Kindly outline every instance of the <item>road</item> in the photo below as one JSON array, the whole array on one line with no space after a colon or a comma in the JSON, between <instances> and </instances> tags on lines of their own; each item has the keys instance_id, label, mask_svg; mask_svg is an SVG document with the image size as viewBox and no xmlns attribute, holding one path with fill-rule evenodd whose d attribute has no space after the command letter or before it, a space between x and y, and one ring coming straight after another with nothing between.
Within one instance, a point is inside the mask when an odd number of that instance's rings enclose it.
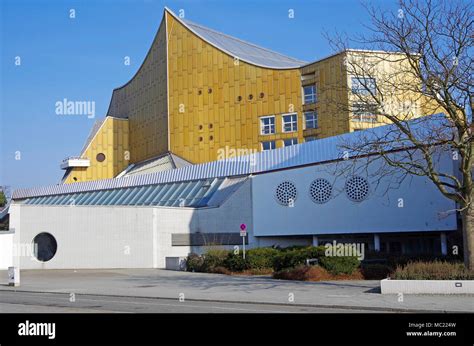
<instances>
[{"instance_id":1,"label":"road","mask_svg":"<svg viewBox=\"0 0 474 346\"><path fill-rule=\"evenodd\" d=\"M94 295L75 295L75 302L70 302L70 295L62 293L45 293L0 291L0 313L354 313L371 312L352 309L340 309L297 306L278 304L232 303L228 303L208 301L185 301L181 302L176 299L146 298L136 297L121 297Z\"/></svg>"},{"instance_id":2,"label":"road","mask_svg":"<svg viewBox=\"0 0 474 346\"><path fill-rule=\"evenodd\" d=\"M130 312L264 312L371 312L474 312L474 300L472 295L380 295L380 281L371 280L365 281L361 280L310 282L275 280L268 276L243 276L182 272L154 269L133 269L95 270L86 269L82 270L22 270L21 275L21 283L19 287L7 286L7 271L0 271L0 312L35 309L37 311L77 312L103 311ZM74 293L76 297L76 302L69 302L69 297ZM182 302L177 301L180 296L185 296L186 300Z\"/></svg>"}]
</instances>

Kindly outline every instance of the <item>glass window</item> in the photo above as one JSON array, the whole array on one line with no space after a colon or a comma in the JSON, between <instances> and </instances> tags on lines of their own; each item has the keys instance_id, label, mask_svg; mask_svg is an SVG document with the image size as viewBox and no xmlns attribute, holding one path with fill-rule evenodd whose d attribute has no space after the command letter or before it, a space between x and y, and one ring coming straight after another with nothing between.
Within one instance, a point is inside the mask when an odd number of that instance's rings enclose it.
<instances>
[{"instance_id":1,"label":"glass window","mask_svg":"<svg viewBox=\"0 0 474 346\"><path fill-rule=\"evenodd\" d=\"M271 150L276 148L275 143L275 141L266 141L261 143L262 145L262 149L263 151L267 150Z\"/></svg>"},{"instance_id":2,"label":"glass window","mask_svg":"<svg viewBox=\"0 0 474 346\"><path fill-rule=\"evenodd\" d=\"M35 236L33 240L33 253L34 257L40 261L45 262L49 261L53 258L57 251L57 243L55 237L48 233L44 232Z\"/></svg>"},{"instance_id":3,"label":"glass window","mask_svg":"<svg viewBox=\"0 0 474 346\"><path fill-rule=\"evenodd\" d=\"M314 85L309 85L311 86L307 86L303 87L304 100L304 104L314 103L317 102L316 90L316 86Z\"/></svg>"},{"instance_id":4,"label":"glass window","mask_svg":"<svg viewBox=\"0 0 474 346\"><path fill-rule=\"evenodd\" d=\"M318 138L315 136L307 136L309 137L305 137L305 142L310 142L315 140Z\"/></svg>"},{"instance_id":5,"label":"glass window","mask_svg":"<svg viewBox=\"0 0 474 346\"><path fill-rule=\"evenodd\" d=\"M285 147L286 147L298 144L298 142L297 138L291 138L289 139L285 139L283 140L284 146Z\"/></svg>"},{"instance_id":6,"label":"glass window","mask_svg":"<svg viewBox=\"0 0 474 346\"><path fill-rule=\"evenodd\" d=\"M305 128L308 129L316 129L318 126L318 119L316 110L311 112L306 112L304 113L305 117Z\"/></svg>"},{"instance_id":7,"label":"glass window","mask_svg":"<svg viewBox=\"0 0 474 346\"><path fill-rule=\"evenodd\" d=\"M363 103L354 103L353 106L353 110L352 108L353 114L352 119L353 121L364 122L376 122L377 120L377 109L376 105L367 104Z\"/></svg>"},{"instance_id":8,"label":"glass window","mask_svg":"<svg viewBox=\"0 0 474 346\"><path fill-rule=\"evenodd\" d=\"M292 113L294 114L283 115L283 123L282 121L283 128L283 132L293 132L297 131L297 115L296 113Z\"/></svg>"},{"instance_id":9,"label":"glass window","mask_svg":"<svg viewBox=\"0 0 474 346\"><path fill-rule=\"evenodd\" d=\"M352 77L351 80L352 87L351 88L353 94L366 95L374 94L375 96L376 90L376 82L375 78Z\"/></svg>"},{"instance_id":10,"label":"glass window","mask_svg":"<svg viewBox=\"0 0 474 346\"><path fill-rule=\"evenodd\" d=\"M260 118L261 128L261 133L262 135L273 134L275 133L275 117L273 116L270 116L266 117L262 117Z\"/></svg>"}]
</instances>

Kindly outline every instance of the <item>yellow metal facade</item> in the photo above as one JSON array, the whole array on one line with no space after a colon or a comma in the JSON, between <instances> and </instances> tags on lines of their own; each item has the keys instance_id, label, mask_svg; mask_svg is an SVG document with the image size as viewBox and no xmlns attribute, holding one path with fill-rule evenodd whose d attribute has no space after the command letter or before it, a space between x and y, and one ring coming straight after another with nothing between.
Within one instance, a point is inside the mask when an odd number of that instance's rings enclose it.
<instances>
[{"instance_id":1,"label":"yellow metal facade","mask_svg":"<svg viewBox=\"0 0 474 346\"><path fill-rule=\"evenodd\" d=\"M198 36L173 14L166 10L151 48L135 76L125 85L114 90L104 130L96 136L86 156L91 158L91 167L82 171L78 169L67 177L67 182L71 182L74 176L78 181L111 178L115 176L130 163L135 163L161 155L169 151L193 163L201 163L223 158L223 153L227 153L233 149L243 153L247 150L262 150L262 142L274 141L276 148L282 147L285 139L296 139L299 144L310 139L322 138L369 127L378 126L384 123L356 122L351 120L350 106L352 101L350 93L350 79L346 67L347 54L358 54L344 52L299 68L285 69L267 68L237 59ZM283 132L283 115L297 113L297 131ZM275 117L275 133L262 135L260 117ZM317 102L307 104L303 103L303 88L310 85L316 86ZM305 112L315 112L318 116L318 128L305 128ZM112 155L112 160L103 163L95 162L95 156L101 149ZM127 162L119 159L117 151L129 150L130 156ZM120 130L111 131L108 126L121 123ZM110 116L130 120L109 120ZM423 108L420 114L432 114ZM394 69L393 65L380 68Z\"/></svg>"},{"instance_id":2,"label":"yellow metal facade","mask_svg":"<svg viewBox=\"0 0 474 346\"><path fill-rule=\"evenodd\" d=\"M281 114L297 112L301 118L301 96L300 73L298 69L278 70L259 67L237 59L225 53L198 37L167 12L168 38L169 105L170 151L194 163L208 162L219 158L219 149L249 149L260 150L260 142L289 137L297 138L301 142L303 133L301 127L294 133L281 134ZM276 127L276 135L260 135L260 126L259 117L275 115Z\"/></svg>"},{"instance_id":3,"label":"yellow metal facade","mask_svg":"<svg viewBox=\"0 0 474 346\"><path fill-rule=\"evenodd\" d=\"M151 47L144 61L135 75L127 84L114 90L107 116L129 118L130 136L130 163L135 163L168 152L168 143L167 82L166 23L162 21Z\"/></svg>"},{"instance_id":4,"label":"yellow metal facade","mask_svg":"<svg viewBox=\"0 0 474 346\"><path fill-rule=\"evenodd\" d=\"M122 171L128 166L130 154L129 147L129 124L127 119L120 119L107 116L102 125L97 132L84 152L82 157L90 160L90 167L85 167L73 168L69 173L64 182L69 183L85 181L105 179L114 177ZM101 162L97 159L100 153L106 158Z\"/></svg>"}]
</instances>

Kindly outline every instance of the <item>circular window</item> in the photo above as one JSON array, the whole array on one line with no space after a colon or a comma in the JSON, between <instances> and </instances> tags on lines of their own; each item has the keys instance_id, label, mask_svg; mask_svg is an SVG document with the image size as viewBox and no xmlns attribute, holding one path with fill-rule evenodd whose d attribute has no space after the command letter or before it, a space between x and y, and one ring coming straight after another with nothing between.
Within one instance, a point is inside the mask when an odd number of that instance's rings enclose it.
<instances>
[{"instance_id":1,"label":"circular window","mask_svg":"<svg viewBox=\"0 0 474 346\"><path fill-rule=\"evenodd\" d=\"M101 153L99 153L96 155L96 159L98 162L102 162L105 161L106 157L105 154Z\"/></svg>"},{"instance_id":2,"label":"circular window","mask_svg":"<svg viewBox=\"0 0 474 346\"><path fill-rule=\"evenodd\" d=\"M52 259L56 253L57 249L57 243L55 238L51 234L43 232L35 236L33 240L33 249L34 257L40 261L46 262Z\"/></svg>"},{"instance_id":3,"label":"circular window","mask_svg":"<svg viewBox=\"0 0 474 346\"><path fill-rule=\"evenodd\" d=\"M281 205L288 206L292 205L296 199L297 195L297 190L295 186L292 182L291 182L286 181L279 184L276 189L276 193L275 195L276 199Z\"/></svg>"},{"instance_id":4,"label":"circular window","mask_svg":"<svg viewBox=\"0 0 474 346\"><path fill-rule=\"evenodd\" d=\"M332 186L329 181L323 178L318 178L311 183L310 188L310 194L311 198L315 203L322 204L328 202L332 195L332 190L333 190Z\"/></svg>"},{"instance_id":5,"label":"circular window","mask_svg":"<svg viewBox=\"0 0 474 346\"><path fill-rule=\"evenodd\" d=\"M345 190L347 197L351 200L355 202L360 202L367 198L369 191L369 185L366 179L359 176L353 176L346 181L345 186Z\"/></svg>"}]
</instances>

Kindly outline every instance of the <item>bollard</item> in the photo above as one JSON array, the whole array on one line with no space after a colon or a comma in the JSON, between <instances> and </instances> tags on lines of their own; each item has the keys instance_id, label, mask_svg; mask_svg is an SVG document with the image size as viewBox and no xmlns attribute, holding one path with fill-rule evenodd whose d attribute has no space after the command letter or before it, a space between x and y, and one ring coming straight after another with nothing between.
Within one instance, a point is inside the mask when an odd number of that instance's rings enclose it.
<instances>
[{"instance_id":1,"label":"bollard","mask_svg":"<svg viewBox=\"0 0 474 346\"><path fill-rule=\"evenodd\" d=\"M19 267L8 267L8 270L9 286L20 286L20 272Z\"/></svg>"}]
</instances>

